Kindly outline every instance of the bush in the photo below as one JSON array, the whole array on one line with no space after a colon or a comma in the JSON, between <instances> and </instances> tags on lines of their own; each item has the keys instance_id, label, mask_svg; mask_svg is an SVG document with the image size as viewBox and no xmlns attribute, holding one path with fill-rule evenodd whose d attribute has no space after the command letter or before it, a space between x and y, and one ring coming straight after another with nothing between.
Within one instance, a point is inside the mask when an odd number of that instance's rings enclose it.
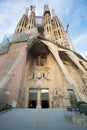
<instances>
[{"instance_id":1,"label":"bush","mask_svg":"<svg viewBox=\"0 0 87 130\"><path fill-rule=\"evenodd\" d=\"M0 103L0 111L2 111L7 110L12 108L12 106L6 103Z\"/></svg>"},{"instance_id":2,"label":"bush","mask_svg":"<svg viewBox=\"0 0 87 130\"><path fill-rule=\"evenodd\" d=\"M80 105L83 104L87 104L83 101L80 101L76 103L76 106L79 110Z\"/></svg>"},{"instance_id":3,"label":"bush","mask_svg":"<svg viewBox=\"0 0 87 130\"><path fill-rule=\"evenodd\" d=\"M79 108L80 113L85 113L83 114L87 115L87 104L85 103L86 104L81 104Z\"/></svg>"}]
</instances>

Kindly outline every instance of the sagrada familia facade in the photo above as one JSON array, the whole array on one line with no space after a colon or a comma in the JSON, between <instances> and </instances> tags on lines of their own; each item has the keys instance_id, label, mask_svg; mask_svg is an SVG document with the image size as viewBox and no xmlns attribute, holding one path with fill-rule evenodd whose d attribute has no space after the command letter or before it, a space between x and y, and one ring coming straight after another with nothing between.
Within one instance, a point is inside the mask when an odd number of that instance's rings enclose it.
<instances>
[{"instance_id":1,"label":"sagrada familia facade","mask_svg":"<svg viewBox=\"0 0 87 130\"><path fill-rule=\"evenodd\" d=\"M0 54L0 102L6 102L10 104L14 107L27 108L51 108L70 107L71 105L72 95L74 95L76 101L83 101L87 103L87 62L82 56L71 49L70 43L67 37L68 29L65 31L59 19L56 15L54 9L52 9L52 16L50 10L47 4L45 5L44 6L44 12L43 16L37 16L35 13L35 6L30 6L30 9L26 8L26 11L18 23L13 36L11 44L9 44L9 50L5 53ZM28 10L30 10L30 13L28 13Z\"/></svg>"}]
</instances>

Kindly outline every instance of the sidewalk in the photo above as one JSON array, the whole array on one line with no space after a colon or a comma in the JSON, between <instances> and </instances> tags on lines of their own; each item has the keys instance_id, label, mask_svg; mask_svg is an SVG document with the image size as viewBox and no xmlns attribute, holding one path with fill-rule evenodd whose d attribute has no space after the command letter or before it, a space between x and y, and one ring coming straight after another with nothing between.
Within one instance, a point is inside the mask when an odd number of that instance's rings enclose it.
<instances>
[{"instance_id":1,"label":"sidewalk","mask_svg":"<svg viewBox=\"0 0 87 130\"><path fill-rule=\"evenodd\" d=\"M59 108L61 109L12 109L12 110L5 113L0 114L0 130L87 130L87 127L79 126L77 126L73 124L65 118L63 109Z\"/></svg>"}]
</instances>

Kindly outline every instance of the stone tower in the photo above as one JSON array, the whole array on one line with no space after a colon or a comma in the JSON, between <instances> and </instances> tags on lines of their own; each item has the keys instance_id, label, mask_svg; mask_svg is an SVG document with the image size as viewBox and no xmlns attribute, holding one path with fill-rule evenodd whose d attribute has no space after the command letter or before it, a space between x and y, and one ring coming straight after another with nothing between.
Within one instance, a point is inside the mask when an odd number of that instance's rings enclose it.
<instances>
[{"instance_id":1,"label":"stone tower","mask_svg":"<svg viewBox=\"0 0 87 130\"><path fill-rule=\"evenodd\" d=\"M69 41L67 40L66 33L59 19L55 14L55 12L53 8L52 11L52 17L48 4L44 5L44 12L43 16L37 16L35 13L35 7L34 5L30 6L30 13L28 16L28 12L29 8L26 8L26 11L19 22L16 28L13 36L10 41L9 44L10 45L8 50L6 54L4 49L2 55L0 55L0 74L1 79L0 90L0 101L3 102L7 102L11 104L15 107L30 108L43 108L68 107L72 106L75 107L75 103L79 101L82 101L87 102L87 61L80 55L71 49L69 45Z\"/></svg>"},{"instance_id":2,"label":"stone tower","mask_svg":"<svg viewBox=\"0 0 87 130\"><path fill-rule=\"evenodd\" d=\"M15 28L15 33L18 33L26 30L26 27L28 19L28 8L26 8L26 12L25 13L22 17L18 24L16 30Z\"/></svg>"}]
</instances>

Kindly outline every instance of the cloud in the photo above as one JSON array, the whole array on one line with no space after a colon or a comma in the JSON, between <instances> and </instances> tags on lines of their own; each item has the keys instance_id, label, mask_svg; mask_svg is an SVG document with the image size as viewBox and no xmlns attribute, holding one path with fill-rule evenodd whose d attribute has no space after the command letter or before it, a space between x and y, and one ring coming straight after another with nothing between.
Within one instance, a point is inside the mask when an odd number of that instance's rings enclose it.
<instances>
[{"instance_id":1,"label":"cloud","mask_svg":"<svg viewBox=\"0 0 87 130\"><path fill-rule=\"evenodd\" d=\"M87 44L86 41L87 43L87 32L85 32L80 34L74 39L74 43L75 45L78 44Z\"/></svg>"},{"instance_id":2,"label":"cloud","mask_svg":"<svg viewBox=\"0 0 87 130\"><path fill-rule=\"evenodd\" d=\"M9 0L9 1L4 0L4 1L0 3L0 42L1 42L4 35L4 34L13 33L14 33L15 28L18 22L23 14L25 10L25 2L24 4L23 0L21 0L17 2L18 1L15 1L11 0L13 1Z\"/></svg>"},{"instance_id":3,"label":"cloud","mask_svg":"<svg viewBox=\"0 0 87 130\"><path fill-rule=\"evenodd\" d=\"M64 27L65 28L68 22L69 24L69 32L73 42L75 45L76 50L81 54L84 52L84 54L86 53L87 43L86 45L87 38L86 33L87 35L87 2L85 1L79 0L79 2L75 0L53 0L55 1L49 0L19 0L21 1L15 0L0 0L0 42L2 41L2 37L6 34L14 33L14 31L16 27L17 23L18 23L22 16L25 11L25 9L28 5L28 7L32 4L36 6L36 15L43 15L43 7L45 3L48 3L51 11L52 8L55 8L55 13L59 18ZM29 12L30 14L30 11Z\"/></svg>"},{"instance_id":4,"label":"cloud","mask_svg":"<svg viewBox=\"0 0 87 130\"><path fill-rule=\"evenodd\" d=\"M81 33L73 39L73 41L76 51L84 57L87 55L87 32L83 32L85 33Z\"/></svg>"},{"instance_id":5,"label":"cloud","mask_svg":"<svg viewBox=\"0 0 87 130\"><path fill-rule=\"evenodd\" d=\"M80 7L75 7L77 8L73 11L72 18L73 25L74 25L78 27L83 21L87 21L87 11L86 13L87 9L87 6L83 5L78 6ZM73 21L74 19L74 23Z\"/></svg>"}]
</instances>

